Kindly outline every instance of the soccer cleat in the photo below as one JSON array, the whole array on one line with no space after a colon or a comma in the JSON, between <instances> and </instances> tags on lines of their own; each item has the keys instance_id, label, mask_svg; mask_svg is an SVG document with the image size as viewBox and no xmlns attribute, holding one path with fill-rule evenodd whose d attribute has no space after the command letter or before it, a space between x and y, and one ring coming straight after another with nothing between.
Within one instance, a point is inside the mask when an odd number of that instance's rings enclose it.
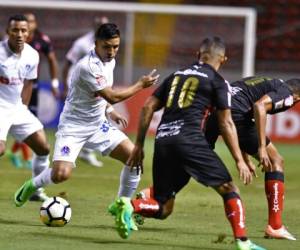
<instances>
[{"instance_id":1,"label":"soccer cleat","mask_svg":"<svg viewBox=\"0 0 300 250\"><path fill-rule=\"evenodd\" d=\"M22 168L23 166L22 162L19 155L15 154L12 152L8 152L8 156L10 160L14 167L15 166L17 168Z\"/></svg>"},{"instance_id":2,"label":"soccer cleat","mask_svg":"<svg viewBox=\"0 0 300 250\"><path fill-rule=\"evenodd\" d=\"M283 239L292 240L296 240L296 238L290 233L289 233L285 227L286 226L282 226L281 228L275 230L269 225L268 225L265 231L265 238Z\"/></svg>"},{"instance_id":3,"label":"soccer cleat","mask_svg":"<svg viewBox=\"0 0 300 250\"><path fill-rule=\"evenodd\" d=\"M143 225L145 221L145 217L139 214L135 213L133 215L134 222L139 225ZM136 199L146 199L146 194L145 196L144 192L140 191L142 192L138 192L136 195Z\"/></svg>"},{"instance_id":4,"label":"soccer cleat","mask_svg":"<svg viewBox=\"0 0 300 250\"><path fill-rule=\"evenodd\" d=\"M124 197L120 197L122 198L117 199L114 204L115 218L115 222L117 229L118 232L121 238L126 239L128 238L132 230L132 221L131 219L133 211L133 208L130 201L130 198Z\"/></svg>"},{"instance_id":5,"label":"soccer cleat","mask_svg":"<svg viewBox=\"0 0 300 250\"><path fill-rule=\"evenodd\" d=\"M49 198L45 192L44 188L40 188L30 196L29 200L32 201L42 201L42 202L48 199L49 199Z\"/></svg>"},{"instance_id":6,"label":"soccer cleat","mask_svg":"<svg viewBox=\"0 0 300 250\"><path fill-rule=\"evenodd\" d=\"M24 163L24 167L28 169L32 169L32 160L25 160Z\"/></svg>"},{"instance_id":7,"label":"soccer cleat","mask_svg":"<svg viewBox=\"0 0 300 250\"><path fill-rule=\"evenodd\" d=\"M14 199L14 201L16 206L19 207L23 206L24 204L29 198L33 193L37 191L37 189L38 188L34 187L32 179L27 181L15 192Z\"/></svg>"},{"instance_id":8,"label":"soccer cleat","mask_svg":"<svg viewBox=\"0 0 300 250\"><path fill-rule=\"evenodd\" d=\"M82 152L80 152L78 157L83 160L90 164L91 165L95 167L101 167L103 166L103 162L99 161L96 157L94 153L90 152L80 151Z\"/></svg>"},{"instance_id":9,"label":"soccer cleat","mask_svg":"<svg viewBox=\"0 0 300 250\"><path fill-rule=\"evenodd\" d=\"M108 212L113 216L116 216L117 212L117 206L115 202L111 204L110 204L108 208ZM132 217L130 219L130 226L131 230L136 231L138 231L138 227L136 226L134 221Z\"/></svg>"},{"instance_id":10,"label":"soccer cleat","mask_svg":"<svg viewBox=\"0 0 300 250\"><path fill-rule=\"evenodd\" d=\"M249 240L244 241L237 239L236 242L236 250L266 250L266 249L255 244L248 239Z\"/></svg>"}]
</instances>

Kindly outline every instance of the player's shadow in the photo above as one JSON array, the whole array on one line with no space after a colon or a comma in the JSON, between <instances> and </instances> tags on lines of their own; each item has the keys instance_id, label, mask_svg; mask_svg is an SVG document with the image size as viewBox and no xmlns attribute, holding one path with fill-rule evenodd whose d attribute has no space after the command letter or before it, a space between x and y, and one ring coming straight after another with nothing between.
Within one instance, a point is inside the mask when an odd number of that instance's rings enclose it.
<instances>
[{"instance_id":1,"label":"player's shadow","mask_svg":"<svg viewBox=\"0 0 300 250\"><path fill-rule=\"evenodd\" d=\"M125 245L133 246L135 247L141 244L141 248L146 249L147 249L147 245L149 247L153 247L154 250L156 246L157 247L160 247L165 246L166 242L162 241L162 242L149 242L138 242L135 240L129 241L119 240L103 239L92 237L80 235L63 235L60 233L49 233L49 231L44 233L38 232L40 233L34 233L34 235L39 237L40 241L44 237L48 239L53 238L53 240L56 240L60 238L66 240L79 241L88 243L101 244L105 245L106 244L122 244L124 249L127 249ZM226 248L223 249L210 247L205 246L205 248L203 248L199 245L195 246L172 244L168 243L168 248L177 249L189 249L194 250L192 249L219 250L225 250Z\"/></svg>"},{"instance_id":2,"label":"player's shadow","mask_svg":"<svg viewBox=\"0 0 300 250\"><path fill-rule=\"evenodd\" d=\"M20 225L25 226L23 225L28 226L41 226L35 223L29 223L28 221L16 220L11 220L0 218L0 226L1 224L10 225Z\"/></svg>"}]
</instances>

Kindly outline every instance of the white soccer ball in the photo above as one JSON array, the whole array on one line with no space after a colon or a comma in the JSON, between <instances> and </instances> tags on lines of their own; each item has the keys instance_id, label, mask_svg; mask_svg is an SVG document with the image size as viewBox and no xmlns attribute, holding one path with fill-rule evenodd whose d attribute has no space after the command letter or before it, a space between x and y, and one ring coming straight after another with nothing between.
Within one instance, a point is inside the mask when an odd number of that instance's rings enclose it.
<instances>
[{"instance_id":1,"label":"white soccer ball","mask_svg":"<svg viewBox=\"0 0 300 250\"><path fill-rule=\"evenodd\" d=\"M70 221L72 212L69 203L64 199L60 197L52 197L43 202L43 203L40 209L40 218L43 223L48 226L57 227L61 227L65 225Z\"/></svg>"}]
</instances>

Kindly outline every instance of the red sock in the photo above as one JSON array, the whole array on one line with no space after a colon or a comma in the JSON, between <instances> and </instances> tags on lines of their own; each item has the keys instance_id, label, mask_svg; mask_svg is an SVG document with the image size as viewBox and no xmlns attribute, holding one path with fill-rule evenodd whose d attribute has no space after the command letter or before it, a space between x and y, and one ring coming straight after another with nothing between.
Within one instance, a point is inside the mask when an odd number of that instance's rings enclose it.
<instances>
[{"instance_id":1,"label":"red sock","mask_svg":"<svg viewBox=\"0 0 300 250\"><path fill-rule=\"evenodd\" d=\"M284 197L284 178L283 173L275 171L276 172L267 172L265 175L265 192L267 197L268 205L268 224L274 229L278 229L283 226L282 225L282 216Z\"/></svg>"},{"instance_id":2,"label":"red sock","mask_svg":"<svg viewBox=\"0 0 300 250\"><path fill-rule=\"evenodd\" d=\"M233 232L235 238L246 238L246 237L245 214L243 205L241 200L238 194L233 192L227 194L223 196L226 216L230 223L232 228Z\"/></svg>"},{"instance_id":3,"label":"red sock","mask_svg":"<svg viewBox=\"0 0 300 250\"><path fill-rule=\"evenodd\" d=\"M139 193L143 194L142 195L141 199L142 198L145 199L150 198L154 198L153 192L153 188L152 186L147 188L146 188L140 191Z\"/></svg>"},{"instance_id":4,"label":"red sock","mask_svg":"<svg viewBox=\"0 0 300 250\"><path fill-rule=\"evenodd\" d=\"M30 149L28 145L24 143L21 143L20 147L21 145L21 147L23 158L26 162L27 161L31 159L31 153Z\"/></svg>"},{"instance_id":5,"label":"red sock","mask_svg":"<svg viewBox=\"0 0 300 250\"><path fill-rule=\"evenodd\" d=\"M134 208L134 212L146 217L158 218L160 215L160 205L155 199L151 198L148 198L144 199L135 199L131 201L132 204Z\"/></svg>"},{"instance_id":6,"label":"red sock","mask_svg":"<svg viewBox=\"0 0 300 250\"><path fill-rule=\"evenodd\" d=\"M16 153L20 148L22 143L21 143L17 141L15 141L14 144L13 144L11 149L12 153Z\"/></svg>"}]
</instances>

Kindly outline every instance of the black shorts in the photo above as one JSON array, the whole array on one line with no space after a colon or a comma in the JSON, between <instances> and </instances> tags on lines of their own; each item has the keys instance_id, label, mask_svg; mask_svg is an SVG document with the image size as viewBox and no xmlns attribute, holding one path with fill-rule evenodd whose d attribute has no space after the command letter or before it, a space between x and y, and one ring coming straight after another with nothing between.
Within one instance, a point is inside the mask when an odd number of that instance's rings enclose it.
<instances>
[{"instance_id":1,"label":"black shorts","mask_svg":"<svg viewBox=\"0 0 300 250\"><path fill-rule=\"evenodd\" d=\"M197 181L207 186L219 186L225 183L232 181L232 179L226 167L214 151L210 149L204 137L201 138L203 139L196 144L192 143L185 144L175 140L172 144L166 144L160 140L156 140L155 144L153 164L153 177L154 197L160 202L164 203L169 199L175 196L189 181L191 176Z\"/></svg>"},{"instance_id":2,"label":"black shorts","mask_svg":"<svg viewBox=\"0 0 300 250\"><path fill-rule=\"evenodd\" d=\"M235 122L236 127L238 135L240 148L242 151L254 156L258 153L259 143L258 135L256 127L255 122L249 120L247 121L239 122ZM270 139L266 136L266 145L270 144Z\"/></svg>"},{"instance_id":3,"label":"black shorts","mask_svg":"<svg viewBox=\"0 0 300 250\"><path fill-rule=\"evenodd\" d=\"M33 84L32 95L29 103L29 107L28 105L30 111L36 116L37 116L38 106L38 84L39 83L35 82Z\"/></svg>"},{"instance_id":4,"label":"black shorts","mask_svg":"<svg viewBox=\"0 0 300 250\"><path fill-rule=\"evenodd\" d=\"M256 127L255 122L248 118L243 119L245 120L238 121L234 121L237 131L240 149L245 152L251 155L256 155L258 152L259 143L258 142L258 136ZM213 113L209 118L207 121L205 135L207 141L210 146L210 148L214 149L215 147L215 143L220 133L218 125L217 117L216 113ZM270 139L266 136L266 145L270 144Z\"/></svg>"}]
</instances>

